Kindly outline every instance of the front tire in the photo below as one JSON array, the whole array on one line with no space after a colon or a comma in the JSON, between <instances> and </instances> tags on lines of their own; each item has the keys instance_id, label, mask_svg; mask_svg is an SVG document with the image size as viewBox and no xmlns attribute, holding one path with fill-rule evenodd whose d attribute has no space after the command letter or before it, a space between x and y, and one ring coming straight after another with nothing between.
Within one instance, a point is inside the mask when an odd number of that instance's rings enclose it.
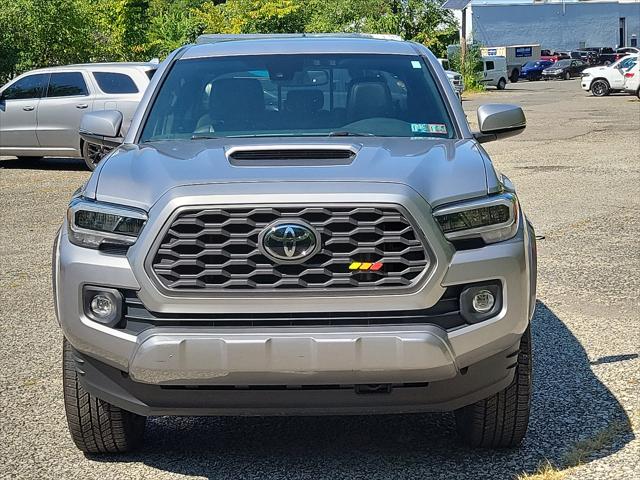
<instances>
[{"instance_id":1,"label":"front tire","mask_svg":"<svg viewBox=\"0 0 640 480\"><path fill-rule=\"evenodd\" d=\"M457 430L463 442L472 447L491 448L511 448L519 446L526 433L529 421L532 378L531 334L530 327L522 335L514 379L510 385L503 390L488 398L467 406L455 411Z\"/></svg>"},{"instance_id":2,"label":"front tire","mask_svg":"<svg viewBox=\"0 0 640 480\"><path fill-rule=\"evenodd\" d=\"M120 453L130 451L142 445L146 419L147 418L119 408L90 394L80 385L73 357L74 353L70 344L65 338L63 345L63 383L65 408L69 431L74 442L81 451L88 453Z\"/></svg>"},{"instance_id":3,"label":"front tire","mask_svg":"<svg viewBox=\"0 0 640 480\"><path fill-rule=\"evenodd\" d=\"M563 79L565 80L569 80L571 79L571 75L568 71L564 73Z\"/></svg>"},{"instance_id":4,"label":"front tire","mask_svg":"<svg viewBox=\"0 0 640 480\"><path fill-rule=\"evenodd\" d=\"M506 80L503 78L501 78L498 83L496 87L499 90L504 90L506 86Z\"/></svg>"},{"instance_id":5,"label":"front tire","mask_svg":"<svg viewBox=\"0 0 640 480\"><path fill-rule=\"evenodd\" d=\"M95 170L95 169L100 161L104 156L107 153L104 147L86 142L83 142L82 147L82 156L87 166L91 171Z\"/></svg>"},{"instance_id":6,"label":"front tire","mask_svg":"<svg viewBox=\"0 0 640 480\"><path fill-rule=\"evenodd\" d=\"M519 75L520 73L518 69L514 69L511 74L510 79L511 82L513 83L517 83L519 79Z\"/></svg>"},{"instance_id":7,"label":"front tire","mask_svg":"<svg viewBox=\"0 0 640 480\"><path fill-rule=\"evenodd\" d=\"M593 82L591 86L591 92L593 96L599 97L603 97L609 95L610 91L610 87L607 81L602 79L598 79Z\"/></svg>"}]
</instances>

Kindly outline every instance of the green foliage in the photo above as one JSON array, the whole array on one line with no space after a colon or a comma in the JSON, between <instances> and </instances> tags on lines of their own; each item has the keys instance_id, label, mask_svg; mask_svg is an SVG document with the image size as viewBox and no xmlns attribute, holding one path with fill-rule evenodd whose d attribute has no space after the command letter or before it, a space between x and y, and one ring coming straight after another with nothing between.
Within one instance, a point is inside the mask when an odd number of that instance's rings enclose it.
<instances>
[{"instance_id":1,"label":"green foliage","mask_svg":"<svg viewBox=\"0 0 640 480\"><path fill-rule=\"evenodd\" d=\"M465 90L470 91L482 91L486 89L482 79L483 66L481 53L479 44L468 44L464 64L461 63L460 50L459 45L453 54L448 56L452 70L456 71L462 75L465 86Z\"/></svg>"},{"instance_id":2,"label":"green foliage","mask_svg":"<svg viewBox=\"0 0 640 480\"><path fill-rule=\"evenodd\" d=\"M201 33L366 32L395 34L426 45L438 56L443 56L446 46L457 38L457 25L450 12L441 8L441 0L120 0L0 0L0 81L4 81L18 73L38 67L90 61L114 61L147 60L153 57L163 57L179 46L193 41Z\"/></svg>"}]
</instances>

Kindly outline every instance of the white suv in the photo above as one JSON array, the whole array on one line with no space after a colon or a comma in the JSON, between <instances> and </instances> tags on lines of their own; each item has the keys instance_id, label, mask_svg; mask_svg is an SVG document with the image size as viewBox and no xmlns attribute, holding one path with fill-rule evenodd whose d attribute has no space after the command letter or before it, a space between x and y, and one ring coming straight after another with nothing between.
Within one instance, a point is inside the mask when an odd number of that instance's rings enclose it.
<instances>
[{"instance_id":1,"label":"white suv","mask_svg":"<svg viewBox=\"0 0 640 480\"><path fill-rule=\"evenodd\" d=\"M46 156L83 157L89 168L93 170L100 157L100 149L81 140L78 132L81 119L85 112L110 109L119 109L124 115L123 127L125 131L158 65L151 63L104 63L97 64L72 65L34 70L19 76L0 89L0 155L16 156L20 158L40 158Z\"/></svg>"},{"instance_id":2,"label":"white suv","mask_svg":"<svg viewBox=\"0 0 640 480\"><path fill-rule=\"evenodd\" d=\"M638 54L633 54L624 57L611 65L594 67L585 69L582 73L581 85L583 90L590 91L595 96L600 97L608 95L613 92L622 91L625 87L625 73L638 62Z\"/></svg>"},{"instance_id":3,"label":"white suv","mask_svg":"<svg viewBox=\"0 0 640 480\"><path fill-rule=\"evenodd\" d=\"M637 61L636 64L625 73L625 78L624 91L631 94L635 94L640 100L640 65Z\"/></svg>"}]
</instances>

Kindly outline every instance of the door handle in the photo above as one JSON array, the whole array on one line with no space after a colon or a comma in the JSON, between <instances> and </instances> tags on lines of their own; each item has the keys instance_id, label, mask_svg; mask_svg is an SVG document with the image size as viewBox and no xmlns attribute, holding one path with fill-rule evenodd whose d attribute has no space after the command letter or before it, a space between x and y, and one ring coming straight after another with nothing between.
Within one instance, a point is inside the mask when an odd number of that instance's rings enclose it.
<instances>
[{"instance_id":1,"label":"door handle","mask_svg":"<svg viewBox=\"0 0 640 480\"><path fill-rule=\"evenodd\" d=\"M34 109L34 107L32 106L27 106L23 107L23 110L26 111L33 111Z\"/></svg>"},{"instance_id":2,"label":"door handle","mask_svg":"<svg viewBox=\"0 0 640 480\"><path fill-rule=\"evenodd\" d=\"M88 104L78 104L77 103L76 108L80 109L84 109L88 108Z\"/></svg>"}]
</instances>

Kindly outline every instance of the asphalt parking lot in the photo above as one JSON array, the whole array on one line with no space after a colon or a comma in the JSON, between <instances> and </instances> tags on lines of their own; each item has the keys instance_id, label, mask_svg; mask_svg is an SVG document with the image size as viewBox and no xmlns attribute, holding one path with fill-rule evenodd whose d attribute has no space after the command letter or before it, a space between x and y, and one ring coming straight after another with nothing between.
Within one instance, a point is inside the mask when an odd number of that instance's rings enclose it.
<instances>
[{"instance_id":1,"label":"asphalt parking lot","mask_svg":"<svg viewBox=\"0 0 640 480\"><path fill-rule=\"evenodd\" d=\"M639 316L640 256L638 237L640 230L640 100L625 94L596 99L581 91L578 80L509 84L506 91L491 91L468 98L462 104L473 122L478 104L500 102L521 104L526 112L529 126L521 136L485 145L499 169L512 179L539 237L539 301L533 324L535 367L533 414L527 439L520 449L501 452L468 450L456 444L452 414L363 417L217 418L155 418L148 425L144 450L127 456L83 456L71 442L64 417L60 363L62 337L54 317L50 281L51 245L71 194L89 175L80 160L56 159L26 163L0 158L0 359L0 478L120 479L124 478L361 479L513 479L519 475L529 478L624 479L640 477L640 402L640 320ZM536 471L548 461L557 467L559 476L536 476Z\"/></svg>"}]
</instances>

